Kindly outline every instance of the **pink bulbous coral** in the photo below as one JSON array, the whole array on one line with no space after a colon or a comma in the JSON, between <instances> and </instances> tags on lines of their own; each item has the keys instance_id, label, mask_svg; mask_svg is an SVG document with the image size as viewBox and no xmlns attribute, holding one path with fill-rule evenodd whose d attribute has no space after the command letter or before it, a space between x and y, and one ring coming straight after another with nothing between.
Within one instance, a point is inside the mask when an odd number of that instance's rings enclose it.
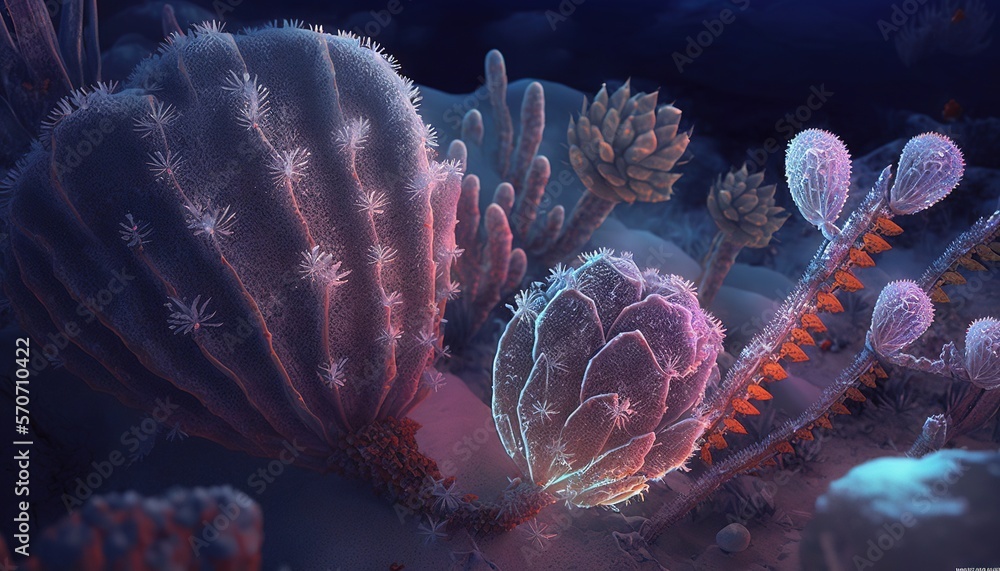
<instances>
[{"instance_id":1,"label":"pink bulbous coral","mask_svg":"<svg viewBox=\"0 0 1000 571\"><path fill-rule=\"evenodd\" d=\"M662 276L654 271L640 272L628 253L618 257L606 250L583 256L584 262L577 270L557 265L545 286L538 286L519 294L513 316L500 340L494 366L493 416L505 450L533 482L579 506L614 505L646 491L648 481L684 465L706 426L701 419L690 417L690 410L701 402L710 377L718 372L716 363L723 337L721 325L699 307L693 285L676 276Z\"/></svg>"}]
</instances>

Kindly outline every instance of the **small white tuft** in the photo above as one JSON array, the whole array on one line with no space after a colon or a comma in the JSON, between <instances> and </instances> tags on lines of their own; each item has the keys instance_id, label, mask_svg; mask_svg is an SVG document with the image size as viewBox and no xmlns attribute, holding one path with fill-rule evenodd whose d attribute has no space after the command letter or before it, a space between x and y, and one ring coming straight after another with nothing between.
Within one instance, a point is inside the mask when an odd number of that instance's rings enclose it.
<instances>
[{"instance_id":1,"label":"small white tuft","mask_svg":"<svg viewBox=\"0 0 1000 571\"><path fill-rule=\"evenodd\" d=\"M438 293L439 299L453 300L458 298L461 292L460 285L457 281L453 281L449 280L447 284L444 285Z\"/></svg>"},{"instance_id":2,"label":"small white tuft","mask_svg":"<svg viewBox=\"0 0 1000 571\"><path fill-rule=\"evenodd\" d=\"M436 393L446 384L445 375L436 370L430 373L425 373L423 380L423 384L429 389Z\"/></svg>"},{"instance_id":3,"label":"small white tuft","mask_svg":"<svg viewBox=\"0 0 1000 571\"><path fill-rule=\"evenodd\" d=\"M368 257L371 264L382 265L394 261L398 253L395 249L378 244L370 246Z\"/></svg>"},{"instance_id":4,"label":"small white tuft","mask_svg":"<svg viewBox=\"0 0 1000 571\"><path fill-rule=\"evenodd\" d=\"M184 206L188 212L187 216L188 228L194 230L194 235L206 235L212 239L218 236L227 237L232 236L236 218L235 213L230 211L230 205L220 209L213 206L203 206L196 204Z\"/></svg>"},{"instance_id":5,"label":"small white tuft","mask_svg":"<svg viewBox=\"0 0 1000 571\"><path fill-rule=\"evenodd\" d=\"M200 304L200 295L195 297L190 306L179 298L169 297L169 302L164 305L172 312L168 319L169 329L173 330L175 335L179 334L197 333L204 327L220 327L223 323L214 323L209 321L215 316L216 312L207 313L207 306L211 298Z\"/></svg>"},{"instance_id":6,"label":"small white tuft","mask_svg":"<svg viewBox=\"0 0 1000 571\"><path fill-rule=\"evenodd\" d=\"M348 121L339 129L334 133L335 141L338 149L342 152L350 152L353 154L362 150L367 142L370 129L370 123L366 118L358 117Z\"/></svg>"},{"instance_id":7,"label":"small white tuft","mask_svg":"<svg viewBox=\"0 0 1000 571\"><path fill-rule=\"evenodd\" d=\"M163 101L155 100L152 105L152 108L141 117L134 120L134 130L144 138L157 131L159 131L172 124L180 115L171 104L164 105Z\"/></svg>"},{"instance_id":8,"label":"small white tuft","mask_svg":"<svg viewBox=\"0 0 1000 571\"><path fill-rule=\"evenodd\" d=\"M269 169L276 185L280 186L291 183L293 184L298 182L304 177L306 168L309 162L310 152L302 148L296 148L289 151L279 152L271 156L271 162Z\"/></svg>"},{"instance_id":9,"label":"small white tuft","mask_svg":"<svg viewBox=\"0 0 1000 571\"><path fill-rule=\"evenodd\" d=\"M221 22L216 20L210 20L195 24L192 27L193 32L196 37L206 34L223 33L225 26L225 22Z\"/></svg>"},{"instance_id":10,"label":"small white tuft","mask_svg":"<svg viewBox=\"0 0 1000 571\"><path fill-rule=\"evenodd\" d=\"M150 160L147 164L152 174L158 179L175 176L182 163L181 156L168 150L164 153L160 151L155 151L149 155Z\"/></svg>"},{"instance_id":11,"label":"small white tuft","mask_svg":"<svg viewBox=\"0 0 1000 571\"><path fill-rule=\"evenodd\" d=\"M437 147L438 145L436 129L430 124L419 123L416 129L416 135L423 140L425 145L429 147Z\"/></svg>"},{"instance_id":12,"label":"small white tuft","mask_svg":"<svg viewBox=\"0 0 1000 571\"><path fill-rule=\"evenodd\" d=\"M388 202L384 193L379 191L372 190L363 193L357 200L355 204L359 212L366 212L370 215L380 214L384 214L384 208Z\"/></svg>"},{"instance_id":13,"label":"small white tuft","mask_svg":"<svg viewBox=\"0 0 1000 571\"><path fill-rule=\"evenodd\" d=\"M318 374L323 382L329 389L340 388L344 387L346 380L346 365L348 361L347 357L340 358L320 366Z\"/></svg>"},{"instance_id":14,"label":"small white tuft","mask_svg":"<svg viewBox=\"0 0 1000 571\"><path fill-rule=\"evenodd\" d=\"M302 278L314 282L318 280L330 286L339 286L346 283L346 278L352 270L341 271L341 262L335 261L331 254L321 251L319 246L315 246L310 250L301 252L301 258L299 272Z\"/></svg>"},{"instance_id":15,"label":"small white tuft","mask_svg":"<svg viewBox=\"0 0 1000 571\"><path fill-rule=\"evenodd\" d=\"M270 91L258 82L257 76L251 76L247 71L241 74L231 69L223 82L222 89L235 94L241 98L242 105L239 112L238 123L248 130L258 128L270 109L269 97Z\"/></svg>"},{"instance_id":16,"label":"small white tuft","mask_svg":"<svg viewBox=\"0 0 1000 571\"><path fill-rule=\"evenodd\" d=\"M397 344L403 335L403 331L400 327L390 323L377 339L381 342L385 343L394 348L395 348Z\"/></svg>"},{"instance_id":17,"label":"small white tuft","mask_svg":"<svg viewBox=\"0 0 1000 571\"><path fill-rule=\"evenodd\" d=\"M386 308L390 309L393 307L402 303L402 298L401 293L397 291L393 291L383 297L382 301L382 305Z\"/></svg>"},{"instance_id":18,"label":"small white tuft","mask_svg":"<svg viewBox=\"0 0 1000 571\"><path fill-rule=\"evenodd\" d=\"M153 232L149 224L141 221L135 220L131 213L126 213L125 217L126 222L119 222L121 239L126 242L127 246L131 248L136 247L140 247L150 242L147 238Z\"/></svg>"}]
</instances>

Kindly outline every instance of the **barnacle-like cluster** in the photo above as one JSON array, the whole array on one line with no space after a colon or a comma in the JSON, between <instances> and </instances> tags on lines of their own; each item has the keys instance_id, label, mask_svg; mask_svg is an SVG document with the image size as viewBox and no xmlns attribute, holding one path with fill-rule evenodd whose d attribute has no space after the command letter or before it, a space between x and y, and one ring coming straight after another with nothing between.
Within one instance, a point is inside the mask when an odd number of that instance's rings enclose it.
<instances>
[{"instance_id":1,"label":"barnacle-like cluster","mask_svg":"<svg viewBox=\"0 0 1000 571\"><path fill-rule=\"evenodd\" d=\"M708 210L719 229L711 248L699 286L699 296L703 306L709 307L724 279L742 248L765 248L790 215L783 208L776 206L774 197L776 185L763 185L764 171L750 174L745 163L741 168L719 176L709 191L707 202Z\"/></svg>"}]
</instances>

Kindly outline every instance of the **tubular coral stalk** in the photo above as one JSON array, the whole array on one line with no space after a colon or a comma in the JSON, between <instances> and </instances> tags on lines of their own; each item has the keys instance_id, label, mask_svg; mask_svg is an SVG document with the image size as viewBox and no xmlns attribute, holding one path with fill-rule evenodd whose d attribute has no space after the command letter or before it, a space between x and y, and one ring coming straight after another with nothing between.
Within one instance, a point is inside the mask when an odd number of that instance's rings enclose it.
<instances>
[{"instance_id":1,"label":"tubular coral stalk","mask_svg":"<svg viewBox=\"0 0 1000 571\"><path fill-rule=\"evenodd\" d=\"M552 246L544 253L545 259L553 264L565 258L583 246L590 238L596 229L600 227L617 203L604 199L586 190L577 203L563 232Z\"/></svg>"},{"instance_id":2,"label":"tubular coral stalk","mask_svg":"<svg viewBox=\"0 0 1000 571\"><path fill-rule=\"evenodd\" d=\"M539 82L532 82L527 88L523 97L521 112L521 129L514 155L515 162L512 182L519 191L524 184L526 174L534 160L543 137L545 122L545 116L544 109L545 103L543 87Z\"/></svg>"},{"instance_id":3,"label":"tubular coral stalk","mask_svg":"<svg viewBox=\"0 0 1000 571\"><path fill-rule=\"evenodd\" d=\"M510 164L510 158L513 148L513 125L506 99L507 91L507 77L504 59L501 53L494 49L487 54L485 63L486 79L490 102L494 113L494 126L497 132L496 162L502 178L506 180Z\"/></svg>"},{"instance_id":4,"label":"tubular coral stalk","mask_svg":"<svg viewBox=\"0 0 1000 571\"><path fill-rule=\"evenodd\" d=\"M720 232L714 242L714 246L706 264L706 269L698 288L699 294L699 300L702 307L708 307L718 292L725 278L743 247L744 243L734 240L732 236Z\"/></svg>"}]
</instances>

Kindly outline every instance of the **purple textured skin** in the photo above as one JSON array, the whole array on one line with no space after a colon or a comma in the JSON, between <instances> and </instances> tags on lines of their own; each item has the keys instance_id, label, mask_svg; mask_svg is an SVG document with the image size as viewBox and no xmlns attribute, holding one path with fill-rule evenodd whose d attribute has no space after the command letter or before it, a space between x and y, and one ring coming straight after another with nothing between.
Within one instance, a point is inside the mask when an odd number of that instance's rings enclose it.
<instances>
[{"instance_id":1,"label":"purple textured skin","mask_svg":"<svg viewBox=\"0 0 1000 571\"><path fill-rule=\"evenodd\" d=\"M794 201L804 218L822 231L829 241L839 232L834 224L845 204L850 187L851 160L846 146L835 134L817 129L809 129L799 133L789 144L786 153L786 178Z\"/></svg>"},{"instance_id":2,"label":"purple textured skin","mask_svg":"<svg viewBox=\"0 0 1000 571\"><path fill-rule=\"evenodd\" d=\"M375 44L294 27L272 27L233 36L206 24L185 35L173 35L158 54L140 64L123 91L100 90L76 94L65 113L56 114L45 144L35 146L13 182L7 218L11 239L3 285L27 331L41 342L75 322L83 333L65 332L71 343L59 353L69 369L128 404L148 409L169 396L181 408L170 421L187 431L257 455L276 456L286 440L307 448L299 462L319 469L341 435L381 418L401 415L428 393L420 379L440 346L440 320L448 294L461 171L457 163L432 161L431 134L415 111L416 91ZM100 305L91 301L117 274L124 285Z\"/></svg>"}]
</instances>

